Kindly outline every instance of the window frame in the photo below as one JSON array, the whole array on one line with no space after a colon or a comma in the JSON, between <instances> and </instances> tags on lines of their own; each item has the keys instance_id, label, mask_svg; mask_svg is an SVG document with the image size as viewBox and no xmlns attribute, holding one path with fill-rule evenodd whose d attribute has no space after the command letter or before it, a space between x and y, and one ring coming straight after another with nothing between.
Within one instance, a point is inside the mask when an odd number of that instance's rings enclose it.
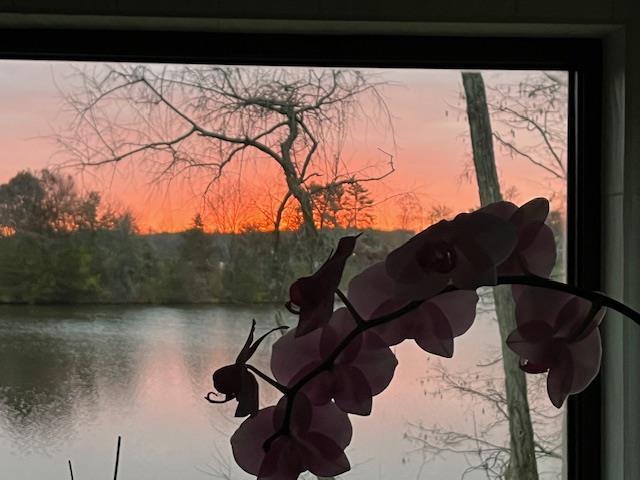
<instances>
[{"instance_id":1,"label":"window frame","mask_svg":"<svg viewBox=\"0 0 640 480\"><path fill-rule=\"evenodd\" d=\"M90 29L64 30L40 29L0 29L0 59L84 61L103 61L220 64L402 68L564 70L569 72L569 100L567 250L567 282L597 290L601 287L601 208L602 192L600 176L602 170L601 145L601 121L603 45L601 40L580 38L478 37L440 37L415 35L243 33L219 33L191 31ZM567 479L601 479L602 459L596 452L602 452L602 368L601 373L586 391L569 398L567 406L567 444L566 461Z\"/></svg>"}]
</instances>

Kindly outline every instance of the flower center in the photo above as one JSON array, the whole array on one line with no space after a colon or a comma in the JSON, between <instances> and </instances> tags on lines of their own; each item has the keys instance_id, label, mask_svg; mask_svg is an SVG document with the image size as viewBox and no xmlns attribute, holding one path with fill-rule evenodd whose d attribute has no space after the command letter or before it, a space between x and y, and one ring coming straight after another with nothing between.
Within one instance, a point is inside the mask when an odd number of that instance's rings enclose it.
<instances>
[{"instance_id":1,"label":"flower center","mask_svg":"<svg viewBox=\"0 0 640 480\"><path fill-rule=\"evenodd\" d=\"M417 254L416 258L418 263L423 270L428 272L433 271L440 273L449 273L456 267L456 253L454 247L447 242L441 241L442 242L433 243L425 245Z\"/></svg>"}]
</instances>

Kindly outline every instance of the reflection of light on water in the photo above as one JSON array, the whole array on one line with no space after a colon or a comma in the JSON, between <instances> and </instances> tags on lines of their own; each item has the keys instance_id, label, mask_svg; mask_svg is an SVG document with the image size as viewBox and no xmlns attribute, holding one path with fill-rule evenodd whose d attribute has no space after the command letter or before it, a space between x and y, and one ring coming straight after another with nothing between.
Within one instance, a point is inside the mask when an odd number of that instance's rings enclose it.
<instances>
[{"instance_id":1,"label":"reflection of light on water","mask_svg":"<svg viewBox=\"0 0 640 480\"><path fill-rule=\"evenodd\" d=\"M3 473L10 472L12 479L67 478L66 459L72 458L78 478L110 471L116 437L123 435L122 478L183 478L187 480L209 477L203 472L227 471L232 473L232 478L249 478L233 464L228 438L241 420L233 418L234 403L212 407L202 398L211 388L211 373L216 367L233 361L248 332L251 317L258 319L258 329L264 331L273 324L274 311L263 308L143 308L87 307L86 314L70 318L62 310L48 309L47 321L22 313L19 332L13 331L14 339L24 336L24 350L34 345L50 357L52 365L49 375L58 375L56 383L48 383L33 373L31 389L17 390L17 385L5 385L0 391L0 463ZM446 395L442 398L427 394L439 388L438 382L423 382L437 359L424 353L412 341L394 347L400 364L390 388L374 399L374 413L368 417L353 416L354 438L348 452L354 469L343 477L355 479L384 478L415 479L421 467L421 456L409 453L416 447L404 438L409 423L438 423L455 428L466 428L474 406ZM449 369L462 370L484 360L488 348L497 348L496 324L480 318L467 335L457 340L455 359L442 361ZM446 456L425 466L422 478L459 478L462 459ZM275 404L279 394L263 384L260 397L263 405ZM258 367L268 370L269 344L265 344L254 358ZM0 332L8 332L16 320L4 310L0 316ZM4 350L7 337L0 335L0 352ZM10 395L19 396L15 403L6 402ZM23 375L23 382L29 383L28 375ZM36 353L21 352L28 357Z\"/></svg>"}]
</instances>

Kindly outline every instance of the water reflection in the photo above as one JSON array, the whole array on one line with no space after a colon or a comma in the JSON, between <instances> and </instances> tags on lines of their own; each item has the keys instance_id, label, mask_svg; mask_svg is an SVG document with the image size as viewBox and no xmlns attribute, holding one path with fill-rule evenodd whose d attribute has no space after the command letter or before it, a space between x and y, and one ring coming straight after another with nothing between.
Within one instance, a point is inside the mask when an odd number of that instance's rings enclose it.
<instances>
[{"instance_id":1,"label":"water reflection","mask_svg":"<svg viewBox=\"0 0 640 480\"><path fill-rule=\"evenodd\" d=\"M98 457L98 440L111 441L116 431L130 430L127 442L145 444L150 460L172 445L168 438L182 439L184 444L203 440L202 456L205 460L210 450L211 419L218 421L229 413L208 408L202 397L210 387L210 375L214 367L235 358L236 350L246 335L252 317L260 318L265 328L273 323L273 314L269 307L253 309L195 307L191 308L107 307L49 307L3 306L0 310L0 469L9 468L13 478L32 478L47 471L34 469L35 465L62 461L67 456ZM173 462L181 469L193 472L192 454ZM155 478L157 466L148 471L140 469L138 478ZM257 360L265 363L267 345ZM233 431L235 419L226 430Z\"/></svg>"},{"instance_id":2,"label":"water reflection","mask_svg":"<svg viewBox=\"0 0 640 480\"><path fill-rule=\"evenodd\" d=\"M15 480L39 478L68 478L66 459L73 458L75 478L96 478L111 471L116 437L124 436L119 479L205 479L216 473L235 479L250 478L233 464L228 438L240 421L232 417L236 405L211 406L202 398L211 387L211 373L215 368L233 361L248 332L252 318L257 318L259 334L273 326L276 309L269 307L78 307L0 307L0 477ZM414 447L404 438L409 424L435 420L464 429L474 406L459 399L427 397L421 381L431 364L425 354L409 341L395 349L400 364L390 388L375 399L372 417L352 417L355 438L348 450L354 468L347 478L379 478L414 479L423 470L423 478L457 478L464 468L460 458L441 458L421 470L421 463L407 453ZM447 365L459 370L474 366L487 348L496 348L497 332L494 321L480 319L456 345L456 357ZM272 336L252 359L256 365L266 370ZM274 404L278 393L262 385L261 396L262 404Z\"/></svg>"}]
</instances>

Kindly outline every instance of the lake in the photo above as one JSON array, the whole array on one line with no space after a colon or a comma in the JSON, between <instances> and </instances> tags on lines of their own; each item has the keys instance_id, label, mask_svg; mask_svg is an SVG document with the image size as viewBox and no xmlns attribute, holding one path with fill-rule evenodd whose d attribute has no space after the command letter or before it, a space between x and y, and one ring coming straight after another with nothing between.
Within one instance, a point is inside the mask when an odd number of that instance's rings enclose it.
<instances>
[{"instance_id":1,"label":"lake","mask_svg":"<svg viewBox=\"0 0 640 480\"><path fill-rule=\"evenodd\" d=\"M296 320L282 308L270 306L231 307L227 306L162 307L136 306L0 306L0 478L23 479L69 479L67 460L72 460L75 480L112 478L117 436L123 436L119 480L236 478L252 478L234 465L228 438L242 419L234 419L235 401L224 405L210 405L202 397L212 389L211 373L219 367L233 362L248 333L252 318L258 321L258 334L274 326L276 311L290 324ZM462 455L445 454L434 459L423 454L411 437L417 425L438 425L456 430L468 430L490 414L485 407L447 390L432 375L439 359L421 352L411 341L394 348L399 361L396 377L389 388L375 399L371 417L352 417L355 435L348 451L353 469L343 477L354 479L458 479L468 466ZM498 328L486 315L481 315L469 333L456 341L456 359L442 361L447 368L463 372L498 354ZM268 371L268 353L277 333L259 349L253 364ZM278 393L262 383L261 400L265 406L276 402ZM558 474L560 461L544 466L552 478ZM492 441L504 442L504 430L497 430ZM482 472L464 478L486 478Z\"/></svg>"}]
</instances>

